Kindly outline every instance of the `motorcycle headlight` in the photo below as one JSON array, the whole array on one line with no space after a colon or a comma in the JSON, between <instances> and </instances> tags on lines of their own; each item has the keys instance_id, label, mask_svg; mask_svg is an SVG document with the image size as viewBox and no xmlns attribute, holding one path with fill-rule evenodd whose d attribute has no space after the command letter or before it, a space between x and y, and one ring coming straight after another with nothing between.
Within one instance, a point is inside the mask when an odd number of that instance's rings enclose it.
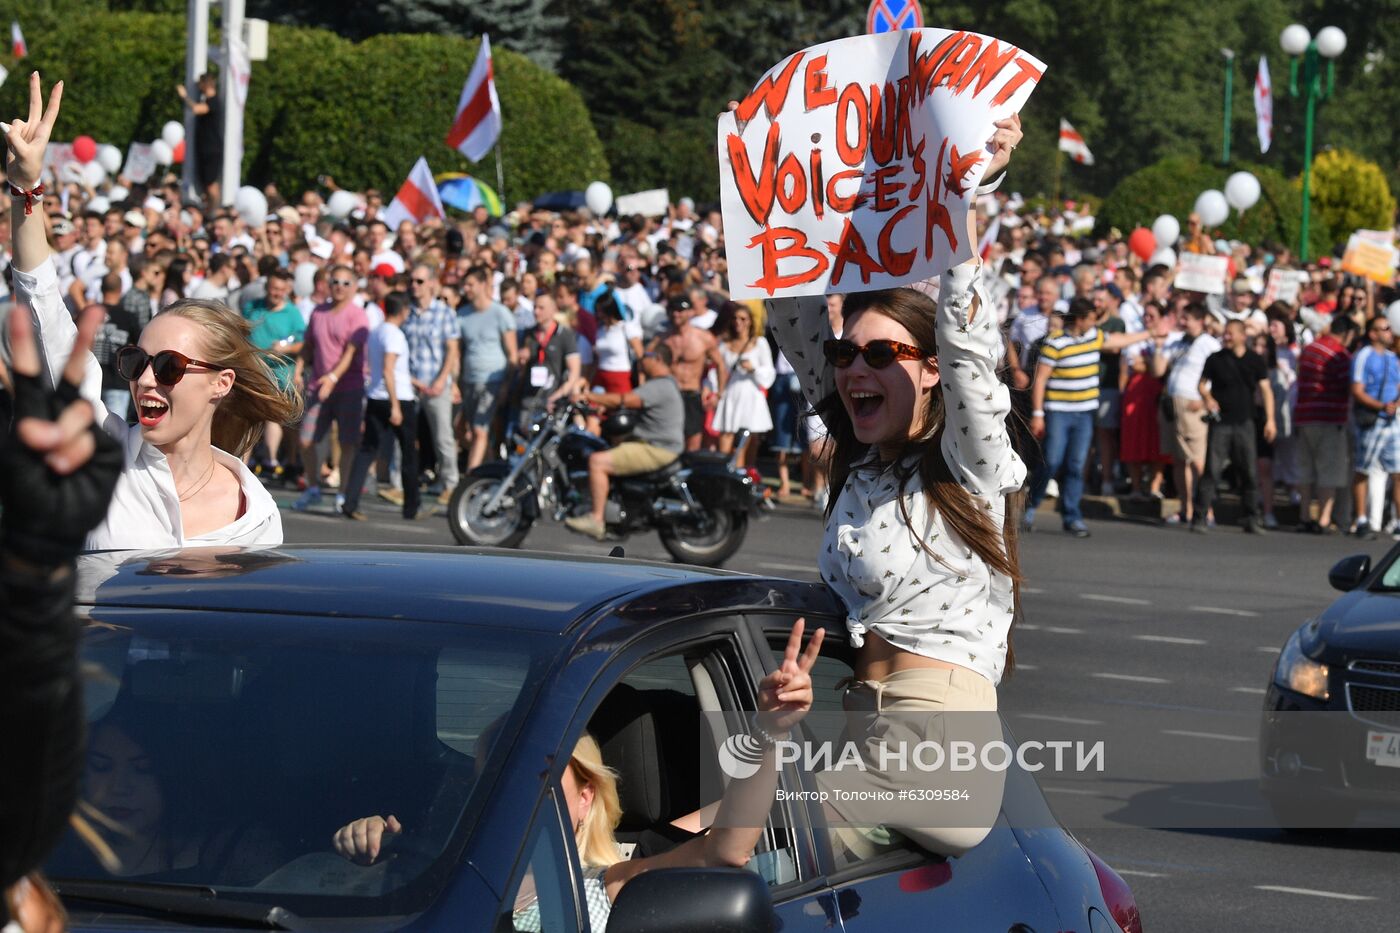
<instances>
[{"instance_id":1,"label":"motorcycle headlight","mask_svg":"<svg viewBox=\"0 0 1400 933\"><path fill-rule=\"evenodd\" d=\"M1274 683L1293 691L1324 701L1329 698L1328 683L1329 670L1327 665L1313 660L1304 655L1301 646L1301 629L1291 635L1281 651L1274 674Z\"/></svg>"}]
</instances>

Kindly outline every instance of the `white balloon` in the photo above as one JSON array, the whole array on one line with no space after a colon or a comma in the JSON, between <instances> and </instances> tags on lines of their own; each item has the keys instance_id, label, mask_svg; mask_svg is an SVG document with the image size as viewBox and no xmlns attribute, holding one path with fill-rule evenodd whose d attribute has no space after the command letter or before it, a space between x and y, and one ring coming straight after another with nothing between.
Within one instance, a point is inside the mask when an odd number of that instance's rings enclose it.
<instances>
[{"instance_id":1,"label":"white balloon","mask_svg":"<svg viewBox=\"0 0 1400 933\"><path fill-rule=\"evenodd\" d=\"M83 165L82 170L82 181L85 186L92 189L96 189L106 178L106 171L96 159Z\"/></svg>"},{"instance_id":2,"label":"white balloon","mask_svg":"<svg viewBox=\"0 0 1400 933\"><path fill-rule=\"evenodd\" d=\"M251 227L262 227L266 221L268 205L266 197L261 190L251 186L243 186L237 192L234 204L236 210L242 219Z\"/></svg>"},{"instance_id":3,"label":"white balloon","mask_svg":"<svg viewBox=\"0 0 1400 933\"><path fill-rule=\"evenodd\" d=\"M110 202L106 197L96 196L88 200L84 210L100 213L106 213L110 208Z\"/></svg>"},{"instance_id":4,"label":"white balloon","mask_svg":"<svg viewBox=\"0 0 1400 933\"><path fill-rule=\"evenodd\" d=\"M182 123L175 121L169 121L163 127L161 133L161 139L173 149L180 142L185 139L185 129Z\"/></svg>"},{"instance_id":5,"label":"white balloon","mask_svg":"<svg viewBox=\"0 0 1400 933\"><path fill-rule=\"evenodd\" d=\"M1176 252L1170 247L1158 249L1151 257L1148 264L1149 267L1160 265L1170 268L1175 268L1177 260Z\"/></svg>"},{"instance_id":6,"label":"white balloon","mask_svg":"<svg viewBox=\"0 0 1400 933\"><path fill-rule=\"evenodd\" d=\"M158 139L151 142L152 154L158 164L165 165L169 165L173 163L173 147L163 139Z\"/></svg>"},{"instance_id":7,"label":"white balloon","mask_svg":"<svg viewBox=\"0 0 1400 933\"><path fill-rule=\"evenodd\" d=\"M1229 215L1229 204L1224 194L1216 189L1209 189L1198 196L1194 206L1194 211L1199 217L1204 228L1213 228L1219 226L1227 220Z\"/></svg>"},{"instance_id":8,"label":"white balloon","mask_svg":"<svg viewBox=\"0 0 1400 933\"><path fill-rule=\"evenodd\" d=\"M108 195L110 201L117 202L121 202L126 200L130 194L129 189L124 186L118 185L114 185L109 188Z\"/></svg>"},{"instance_id":9,"label":"white balloon","mask_svg":"<svg viewBox=\"0 0 1400 933\"><path fill-rule=\"evenodd\" d=\"M350 216L353 211L359 206L359 198L351 191L341 190L332 193L326 204L325 212L334 219L342 220Z\"/></svg>"},{"instance_id":10,"label":"white balloon","mask_svg":"<svg viewBox=\"0 0 1400 933\"><path fill-rule=\"evenodd\" d=\"M1241 171L1232 174L1227 180L1225 188L1225 196L1230 205L1240 212L1248 210L1258 202L1261 192L1260 184L1257 178L1249 172Z\"/></svg>"},{"instance_id":11,"label":"white balloon","mask_svg":"<svg viewBox=\"0 0 1400 933\"><path fill-rule=\"evenodd\" d=\"M1325 58L1335 58L1339 56L1345 51L1347 44L1346 36L1342 30L1334 26L1327 26L1320 30L1315 38L1319 54Z\"/></svg>"},{"instance_id":12,"label":"white balloon","mask_svg":"<svg viewBox=\"0 0 1400 933\"><path fill-rule=\"evenodd\" d=\"M106 172L114 175L120 170L123 159L121 150L111 144L102 144L98 150L96 161L100 163Z\"/></svg>"},{"instance_id":13,"label":"white balloon","mask_svg":"<svg viewBox=\"0 0 1400 933\"><path fill-rule=\"evenodd\" d=\"M1180 223L1174 216L1164 214L1158 217L1151 226L1155 242L1159 250L1173 247L1180 235Z\"/></svg>"},{"instance_id":14,"label":"white balloon","mask_svg":"<svg viewBox=\"0 0 1400 933\"><path fill-rule=\"evenodd\" d=\"M606 183L599 181L595 181L588 186L585 192L585 202L590 211L596 216L601 217L607 214L613 203L613 194L610 187Z\"/></svg>"},{"instance_id":15,"label":"white balloon","mask_svg":"<svg viewBox=\"0 0 1400 933\"><path fill-rule=\"evenodd\" d=\"M294 294L301 299L310 296L314 290L314 277L319 268L315 263L307 261L298 264L294 272Z\"/></svg>"}]
</instances>

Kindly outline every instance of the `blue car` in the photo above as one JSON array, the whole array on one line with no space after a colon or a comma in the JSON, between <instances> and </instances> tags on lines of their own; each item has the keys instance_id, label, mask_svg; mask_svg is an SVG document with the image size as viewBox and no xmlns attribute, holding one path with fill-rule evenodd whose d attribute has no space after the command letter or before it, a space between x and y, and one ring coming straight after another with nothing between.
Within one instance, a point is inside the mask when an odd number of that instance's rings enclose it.
<instances>
[{"instance_id":1,"label":"blue car","mask_svg":"<svg viewBox=\"0 0 1400 933\"><path fill-rule=\"evenodd\" d=\"M90 831L65 838L45 867L79 930L201 929L567 931L590 929L582 872L562 798L561 777L578 737L590 731L619 780L622 815L616 835L625 852L656 853L677 842L672 820L698 809L716 763L701 751L700 716L753 709L758 681L776 664L794 619L842 633L844 613L826 588L801 582L615 559L432 548L299 547L274 550L198 549L147 555L97 554L80 562L89 751L81 814ZM660 869L637 876L618 895L606 927L618 931L817 930L1141 931L1137 909L1126 883L1055 822L1031 774L1010 769L1000 817L986 840L962 857L945 859L911 847L841 868L832 854L820 805L796 799L776 803L751 863L744 869ZM336 830L358 817L393 814L403 827L373 865L348 862L331 845ZM819 709L840 709L834 682L850 674L852 655L844 637L828 637L813 673ZM525 884L539 905L526 926L515 912ZM794 768L781 777L788 789L811 789L811 777Z\"/></svg>"}]
</instances>

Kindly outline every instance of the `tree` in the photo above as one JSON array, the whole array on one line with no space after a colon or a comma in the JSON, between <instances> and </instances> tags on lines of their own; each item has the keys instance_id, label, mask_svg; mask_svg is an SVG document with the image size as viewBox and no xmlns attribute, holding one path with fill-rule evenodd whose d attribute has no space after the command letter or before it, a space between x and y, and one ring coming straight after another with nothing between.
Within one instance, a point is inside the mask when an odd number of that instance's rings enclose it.
<instances>
[{"instance_id":1,"label":"tree","mask_svg":"<svg viewBox=\"0 0 1400 933\"><path fill-rule=\"evenodd\" d=\"M1396 203L1383 172L1377 164L1346 150L1323 152L1314 160L1311 184L1311 192L1317 219L1322 221L1335 244L1344 242L1357 229L1390 229L1395 217Z\"/></svg>"}]
</instances>

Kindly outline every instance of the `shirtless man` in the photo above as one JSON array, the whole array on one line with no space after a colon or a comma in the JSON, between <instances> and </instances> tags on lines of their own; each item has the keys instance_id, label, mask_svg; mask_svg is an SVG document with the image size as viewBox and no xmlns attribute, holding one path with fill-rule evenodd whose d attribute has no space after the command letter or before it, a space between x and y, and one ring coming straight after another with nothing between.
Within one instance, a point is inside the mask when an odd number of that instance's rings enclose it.
<instances>
[{"instance_id":1,"label":"shirtless man","mask_svg":"<svg viewBox=\"0 0 1400 933\"><path fill-rule=\"evenodd\" d=\"M699 450L702 440L706 410L715 404L717 394L709 393L702 398L702 385L707 359L715 366L718 379L718 394L723 394L727 383L728 374L715 337L709 332L690 325L693 309L689 299L682 294L668 298L667 309L670 321L670 330L653 341L653 346L661 342L670 348L673 359L671 372L680 390L684 405L685 418L684 429L687 450Z\"/></svg>"}]
</instances>

